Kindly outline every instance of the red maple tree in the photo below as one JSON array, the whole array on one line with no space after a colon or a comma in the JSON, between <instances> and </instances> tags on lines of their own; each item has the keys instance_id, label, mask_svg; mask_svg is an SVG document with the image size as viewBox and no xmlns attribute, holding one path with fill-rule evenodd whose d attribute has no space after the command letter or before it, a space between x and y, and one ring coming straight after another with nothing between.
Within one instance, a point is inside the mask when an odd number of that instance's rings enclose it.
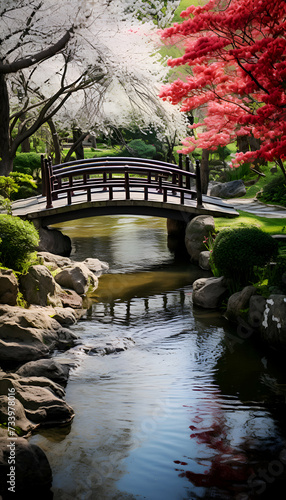
<instances>
[{"instance_id":1,"label":"red maple tree","mask_svg":"<svg viewBox=\"0 0 286 500\"><path fill-rule=\"evenodd\" d=\"M182 56L168 61L170 67L185 65L191 66L191 75L175 81L162 87L160 97L175 104L181 103L181 111L186 112L204 106L207 110L203 121L191 126L192 130L202 126L194 135L184 139L182 152L189 153L197 147L214 150L219 146L224 146L234 141L238 136L253 136L260 141L260 149L236 154L235 165L260 159L277 162L286 177L286 173L283 162L286 158L286 41L285 33L286 21L286 0L210 0L203 6L190 6L181 15L185 20L181 23L177 23L161 32L162 39L172 43L183 44L184 52Z\"/></svg>"}]
</instances>

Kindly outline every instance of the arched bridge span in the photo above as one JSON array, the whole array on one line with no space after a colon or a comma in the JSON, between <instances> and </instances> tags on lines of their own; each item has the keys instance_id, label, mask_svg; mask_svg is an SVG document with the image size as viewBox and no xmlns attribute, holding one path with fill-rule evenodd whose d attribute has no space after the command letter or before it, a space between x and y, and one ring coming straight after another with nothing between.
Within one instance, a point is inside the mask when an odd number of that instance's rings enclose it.
<instances>
[{"instance_id":1,"label":"arched bridge span","mask_svg":"<svg viewBox=\"0 0 286 500\"><path fill-rule=\"evenodd\" d=\"M195 172L190 171L190 165L188 161L185 168L170 163L140 158L108 157L82 160L75 161L53 166L51 160L42 158L42 168L43 190L42 195L24 200L17 201L12 205L13 214L29 220L39 220L42 226L85 217L120 214L146 215L169 218L186 222L196 215L209 214L215 216L235 217L239 215L235 210L220 199L202 195L199 162L196 162Z\"/></svg>"}]
</instances>

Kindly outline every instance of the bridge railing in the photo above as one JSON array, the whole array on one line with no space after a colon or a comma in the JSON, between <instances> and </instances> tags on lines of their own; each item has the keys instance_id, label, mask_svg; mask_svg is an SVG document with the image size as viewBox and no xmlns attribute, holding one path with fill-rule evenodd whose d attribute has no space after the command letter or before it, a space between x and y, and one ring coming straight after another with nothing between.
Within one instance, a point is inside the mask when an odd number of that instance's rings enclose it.
<instances>
[{"instance_id":1,"label":"bridge railing","mask_svg":"<svg viewBox=\"0 0 286 500\"><path fill-rule=\"evenodd\" d=\"M72 204L74 197L85 192L87 201L91 201L94 193L104 191L108 192L108 199L112 201L117 191L124 191L126 200L130 199L132 191L141 191L146 201L150 199L151 192L162 193L162 202L167 202L169 195L179 195L181 205L185 203L186 198L196 199L198 207L202 205L200 169L199 161L196 162L196 173L183 169L173 164L161 162L157 160L149 160L140 158L110 157L79 160L53 166L50 158L46 159L42 158L42 169L43 193L47 201L46 208L52 208L54 200L66 196L68 205ZM195 181L196 189L191 189Z\"/></svg>"}]
</instances>

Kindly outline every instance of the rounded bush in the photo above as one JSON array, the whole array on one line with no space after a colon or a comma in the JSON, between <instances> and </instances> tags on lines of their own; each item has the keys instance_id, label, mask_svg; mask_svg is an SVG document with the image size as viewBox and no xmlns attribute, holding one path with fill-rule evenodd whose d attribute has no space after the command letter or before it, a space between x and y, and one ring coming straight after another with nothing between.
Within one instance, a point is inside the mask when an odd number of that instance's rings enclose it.
<instances>
[{"instance_id":1,"label":"rounded bush","mask_svg":"<svg viewBox=\"0 0 286 500\"><path fill-rule=\"evenodd\" d=\"M234 280L242 285L246 284L255 278L254 268L266 265L270 260L272 256L276 254L278 247L276 240L260 229L254 226L221 230L215 240L213 250L213 261L220 274L226 277Z\"/></svg>"},{"instance_id":2,"label":"rounded bush","mask_svg":"<svg viewBox=\"0 0 286 500\"><path fill-rule=\"evenodd\" d=\"M10 215L0 215L0 259L3 265L16 270L21 270L23 265L29 254L35 250L39 243L39 234L32 223Z\"/></svg>"},{"instance_id":3,"label":"rounded bush","mask_svg":"<svg viewBox=\"0 0 286 500\"><path fill-rule=\"evenodd\" d=\"M155 146L146 143L141 139L134 139L128 143L128 148L124 148L121 155L124 156L132 156L142 158L153 159L156 154L156 150Z\"/></svg>"}]
</instances>

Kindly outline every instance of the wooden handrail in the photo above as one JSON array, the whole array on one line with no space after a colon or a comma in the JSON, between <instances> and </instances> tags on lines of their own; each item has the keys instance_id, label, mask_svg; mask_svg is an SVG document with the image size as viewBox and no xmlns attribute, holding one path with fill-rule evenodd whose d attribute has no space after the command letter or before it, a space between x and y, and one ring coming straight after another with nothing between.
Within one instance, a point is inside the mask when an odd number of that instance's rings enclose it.
<instances>
[{"instance_id":1,"label":"wooden handrail","mask_svg":"<svg viewBox=\"0 0 286 500\"><path fill-rule=\"evenodd\" d=\"M148 200L149 189L154 189L163 194L163 202L167 202L168 191L179 194L181 204L185 203L185 196L189 194L193 198L197 198L197 206L202 206L202 201L199 160L196 164L196 173L190 172L188 167L184 170L176 165L153 160L139 158L111 157L92 159L78 160L59 165L52 166L50 159L44 161L44 185L47 202L47 208L53 208L53 201L61 195L66 194L69 206L72 202L72 197L79 191L87 191L87 201L91 201L91 189L99 189L109 192L109 200L113 200L114 189L124 189L126 201L130 199L131 188L144 188L144 200ZM196 179L196 191L191 189L191 179Z\"/></svg>"}]
</instances>

